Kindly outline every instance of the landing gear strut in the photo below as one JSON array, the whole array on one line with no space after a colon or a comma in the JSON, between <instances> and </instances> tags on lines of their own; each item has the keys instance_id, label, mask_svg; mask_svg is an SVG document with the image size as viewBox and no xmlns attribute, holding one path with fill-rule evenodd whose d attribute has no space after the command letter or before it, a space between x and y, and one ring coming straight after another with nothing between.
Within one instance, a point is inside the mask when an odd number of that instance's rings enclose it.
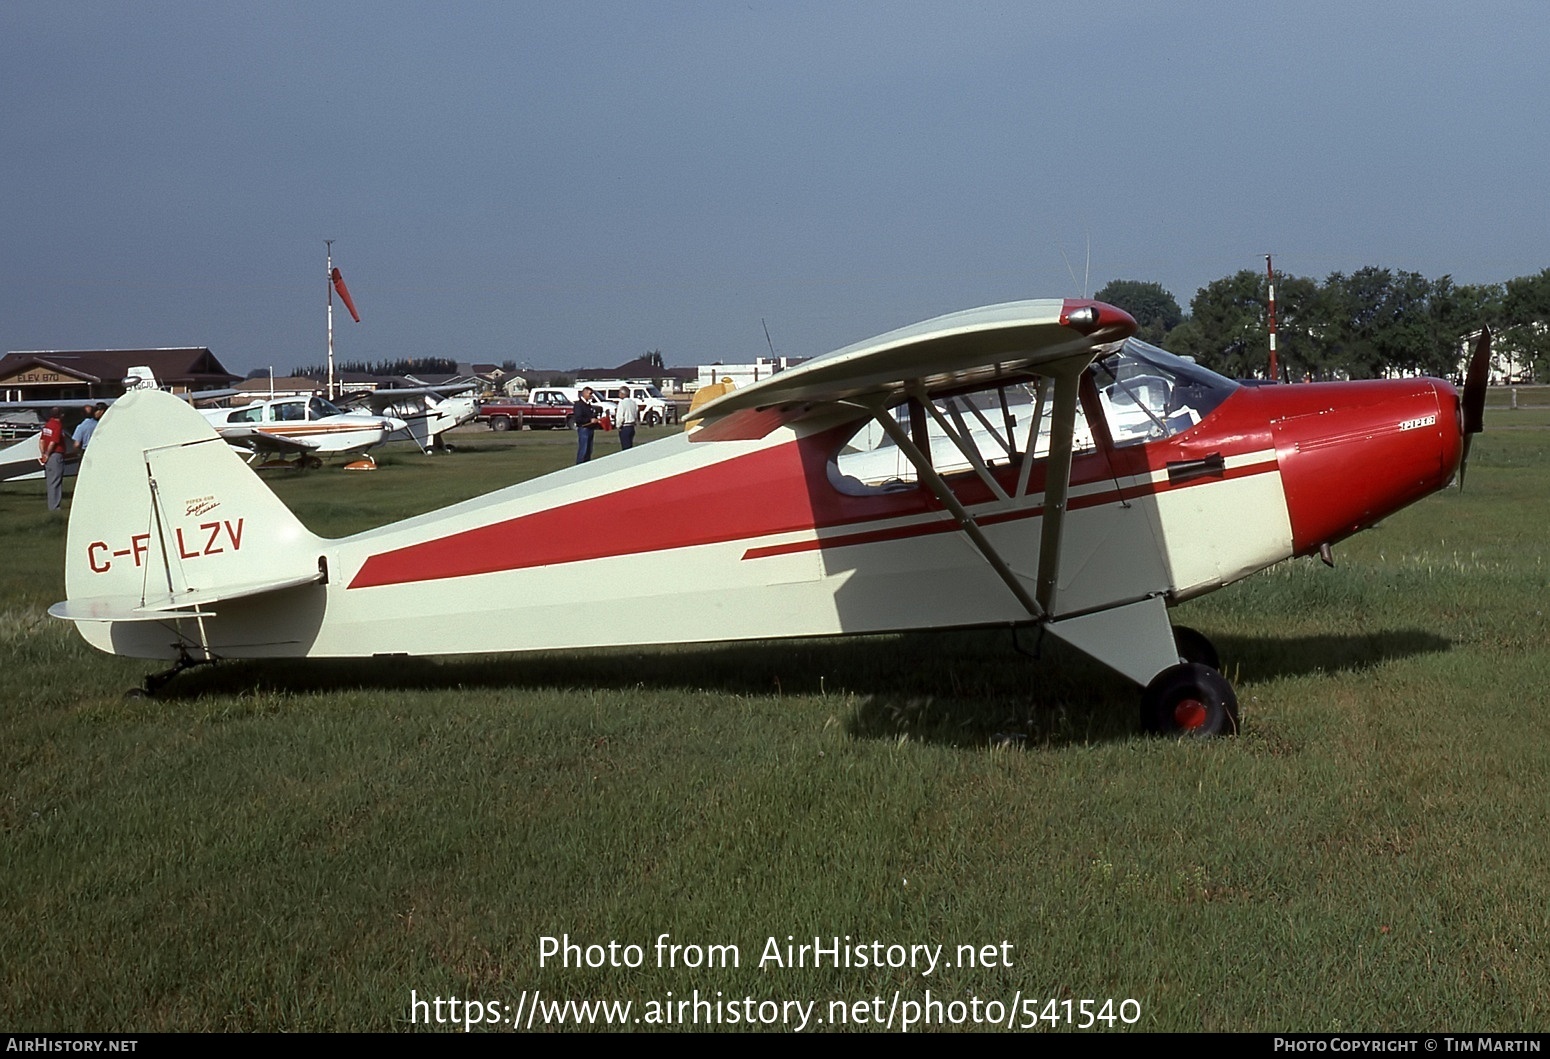
<instances>
[{"instance_id":1,"label":"landing gear strut","mask_svg":"<svg viewBox=\"0 0 1550 1059\"><path fill-rule=\"evenodd\" d=\"M180 649L180 655L176 663L167 670L147 675L144 679L142 687L129 689L127 697L154 697L158 691L183 671L190 668L215 663L216 659L212 657L196 659L188 655L186 651Z\"/></svg>"}]
</instances>

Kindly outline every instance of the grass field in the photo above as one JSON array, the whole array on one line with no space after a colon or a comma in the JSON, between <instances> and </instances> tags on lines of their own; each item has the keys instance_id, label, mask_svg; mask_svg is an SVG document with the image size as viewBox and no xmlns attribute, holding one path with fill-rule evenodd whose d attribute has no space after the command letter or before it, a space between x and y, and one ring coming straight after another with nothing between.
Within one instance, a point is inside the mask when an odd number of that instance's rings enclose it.
<instances>
[{"instance_id":1,"label":"grass field","mask_svg":"<svg viewBox=\"0 0 1550 1059\"><path fill-rule=\"evenodd\" d=\"M647 1005L698 998L758 1018L799 1008L729 1007L733 1000L812 1002L808 1026L887 1015L896 998L940 1019L1061 1029L1092 999L1136 1030L1543 1030L1550 1022L1550 844L1546 525L1550 525L1550 411L1493 403L1463 491L1448 489L1334 550L1338 569L1298 560L1180 608L1175 617L1215 638L1242 701L1243 735L1194 745L1138 736L1134 688L1050 644L1034 662L995 632L432 661L220 665L183 674L156 700L123 696L155 665L100 656L43 610L62 595L64 520L44 512L41 484L0 488L0 639L4 645L0 874L0 1024L11 1030L390 1030L411 1028L411 997L519 1005L570 999L632 1002L628 1020L696 1013ZM390 455L375 476L329 471L270 481L310 527L332 536L437 506L568 463L573 434L473 434L453 456ZM760 958L788 941L841 940L852 966L785 967ZM871 944L940 946L948 968L854 966ZM641 964L576 968L540 960L543 937L566 938Z\"/></svg>"}]
</instances>

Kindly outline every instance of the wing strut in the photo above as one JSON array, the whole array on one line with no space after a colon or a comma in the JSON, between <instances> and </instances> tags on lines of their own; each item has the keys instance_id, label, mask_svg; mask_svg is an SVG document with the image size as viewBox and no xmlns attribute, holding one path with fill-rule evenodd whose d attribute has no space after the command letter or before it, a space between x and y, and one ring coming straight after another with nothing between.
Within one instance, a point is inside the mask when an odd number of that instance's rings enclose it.
<instances>
[{"instance_id":1,"label":"wing strut","mask_svg":"<svg viewBox=\"0 0 1550 1059\"><path fill-rule=\"evenodd\" d=\"M1037 585L1038 603L1044 612L1053 612L1055 608L1060 554L1073 454L1073 438L1080 382L1084 366L1055 375L1055 390L1051 418L1050 450L1047 464Z\"/></svg>"},{"instance_id":2,"label":"wing strut","mask_svg":"<svg viewBox=\"0 0 1550 1059\"><path fill-rule=\"evenodd\" d=\"M961 529L1032 617L1039 620L1047 617L1046 612L1028 592L988 540L975 520L937 473L929 461L914 444L908 435L885 408L870 408L876 420L898 447L914 465L921 479L939 500L955 517ZM959 444L960 449L973 448Z\"/></svg>"},{"instance_id":3,"label":"wing strut","mask_svg":"<svg viewBox=\"0 0 1550 1059\"><path fill-rule=\"evenodd\" d=\"M917 381L906 390L930 415L947 436L970 463L976 474L992 493L1003 503L1011 503L1010 498L991 474L977 446L972 440L955 405L952 410L957 427L957 432L926 395Z\"/></svg>"}]
</instances>

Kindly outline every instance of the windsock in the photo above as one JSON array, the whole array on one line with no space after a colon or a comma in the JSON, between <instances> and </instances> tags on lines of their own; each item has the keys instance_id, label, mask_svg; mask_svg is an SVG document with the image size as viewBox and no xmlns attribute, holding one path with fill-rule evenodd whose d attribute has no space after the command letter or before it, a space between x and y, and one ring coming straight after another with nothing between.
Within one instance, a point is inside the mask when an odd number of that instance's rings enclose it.
<instances>
[{"instance_id":1,"label":"windsock","mask_svg":"<svg viewBox=\"0 0 1550 1059\"><path fill-rule=\"evenodd\" d=\"M360 316L354 304L351 296L342 278L341 271L337 267L332 270L331 277L333 285L355 322L360 322Z\"/></svg>"}]
</instances>

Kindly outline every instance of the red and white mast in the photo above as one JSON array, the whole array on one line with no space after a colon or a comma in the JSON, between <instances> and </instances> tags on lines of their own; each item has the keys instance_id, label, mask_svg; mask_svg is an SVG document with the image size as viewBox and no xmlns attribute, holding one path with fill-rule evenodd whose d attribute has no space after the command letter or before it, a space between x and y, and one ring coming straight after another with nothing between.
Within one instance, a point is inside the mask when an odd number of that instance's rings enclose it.
<instances>
[{"instance_id":1,"label":"red and white mast","mask_svg":"<svg viewBox=\"0 0 1550 1059\"><path fill-rule=\"evenodd\" d=\"M356 322L360 323L360 316L338 269L332 266L331 248L332 240L324 240L327 251L327 317L328 339L327 364L328 368L328 398L331 402L336 396L333 337L333 293L337 291L344 305Z\"/></svg>"},{"instance_id":2,"label":"red and white mast","mask_svg":"<svg viewBox=\"0 0 1550 1059\"><path fill-rule=\"evenodd\" d=\"M1269 368L1270 381L1275 382L1279 380L1279 370L1278 365L1275 286L1271 254L1265 255L1267 267L1268 293Z\"/></svg>"},{"instance_id":3,"label":"red and white mast","mask_svg":"<svg viewBox=\"0 0 1550 1059\"><path fill-rule=\"evenodd\" d=\"M332 240L325 240L326 253L327 322L327 398L331 403L335 396L333 323L333 271L331 249Z\"/></svg>"}]
</instances>

